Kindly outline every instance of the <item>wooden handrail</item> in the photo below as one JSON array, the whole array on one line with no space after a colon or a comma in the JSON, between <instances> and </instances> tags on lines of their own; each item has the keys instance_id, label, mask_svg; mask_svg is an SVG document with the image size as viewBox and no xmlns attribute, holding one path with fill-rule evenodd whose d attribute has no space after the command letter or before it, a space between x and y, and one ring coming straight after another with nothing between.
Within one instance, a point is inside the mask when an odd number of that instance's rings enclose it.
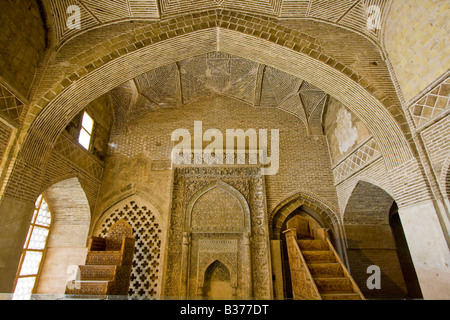
<instances>
[{"instance_id":1,"label":"wooden handrail","mask_svg":"<svg viewBox=\"0 0 450 320\"><path fill-rule=\"evenodd\" d=\"M296 230L294 229L289 229L283 232L286 236L286 240L291 274L293 293L294 300L322 300L322 298L310 272L303 255L300 249L297 241ZM300 263L297 266L296 263Z\"/></svg>"},{"instance_id":2,"label":"wooden handrail","mask_svg":"<svg viewBox=\"0 0 450 320\"><path fill-rule=\"evenodd\" d=\"M338 263L340 263L344 273L344 275L350 279L354 292L358 294L362 300L365 300L365 298L359 287L356 283L338 254L330 240L327 234L323 238L323 240L326 240L330 249L333 253Z\"/></svg>"}]
</instances>

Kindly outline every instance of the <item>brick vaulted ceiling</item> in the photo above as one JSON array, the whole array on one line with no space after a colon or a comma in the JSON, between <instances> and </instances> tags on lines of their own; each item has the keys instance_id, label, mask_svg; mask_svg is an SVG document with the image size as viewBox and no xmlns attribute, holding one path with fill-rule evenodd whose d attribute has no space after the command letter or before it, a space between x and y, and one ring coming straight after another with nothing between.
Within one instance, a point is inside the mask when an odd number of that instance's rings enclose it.
<instances>
[{"instance_id":1,"label":"brick vaulted ceiling","mask_svg":"<svg viewBox=\"0 0 450 320\"><path fill-rule=\"evenodd\" d=\"M156 20L170 18L179 15L213 9L223 9L234 10L266 16L280 20L307 19L321 21L357 32L378 43L380 38L380 29L367 27L368 16L373 16L374 12L368 9L373 5L378 6L381 18L383 17L389 8L390 0L198 0L194 1L190 0L43 0L46 5L48 13L52 18L50 22L54 30L54 42L60 43L78 34L80 30L70 30L66 28L67 8L71 5L77 5L81 8L83 31L119 21L136 20Z\"/></svg>"},{"instance_id":2,"label":"brick vaulted ceiling","mask_svg":"<svg viewBox=\"0 0 450 320\"><path fill-rule=\"evenodd\" d=\"M335 26L360 6L367 6L370 1L323 1L313 0L308 3L306 19L287 19L281 15L284 2L266 2L257 8L265 13L259 13L249 5L264 1L167 1L155 2L155 16L142 16L153 1L97 0L42 0L46 5L47 21L52 35L59 35L59 41L72 38L57 49L48 59L37 84L30 111L27 117L23 136L33 148L23 149L25 158L34 163L41 163L40 158L72 117L92 100L131 79L136 79L133 84L143 97L146 90L138 87L156 79L152 72L169 72L162 66L169 66L182 75L186 59L217 51L246 59L242 66L257 63L259 70L262 64L270 67L265 69L263 85L269 85L272 79L279 80L282 71L291 75L304 85L311 84L344 103L369 125L369 130L387 145L386 150L396 150L391 162L394 166L412 157L406 141L409 132L387 68L378 49L359 32L354 32ZM261 102L271 101L271 105L295 114L305 123L313 107L304 106L294 110L295 100L306 95L315 95L319 90L312 89L306 94L302 92L306 87L293 87L284 97L270 96L271 90L261 90ZM70 34L64 31L67 15L66 10L69 5L79 5L82 15L82 28L79 34ZM196 83L201 77L184 84L184 94L174 98L189 101L189 83ZM329 20L310 17L321 6L324 18L326 10L330 10ZM296 27L284 26L295 21L305 21L309 25L301 24ZM330 14L345 3L349 6L339 14ZM148 100L147 105L160 106L161 102ZM360 23L361 28L365 29L366 19L362 16ZM192 3L200 6L193 9L184 6ZM192 72L180 77L184 82ZM247 4L245 8L236 7L238 3ZM212 90L207 81L204 89ZM238 79L228 78L234 85ZM222 62L214 61L219 69ZM394 131L397 141L389 133ZM157 95L151 94L152 98L157 100ZM243 91L240 98L247 97ZM223 81L222 76L214 81ZM228 87L218 87L224 90Z\"/></svg>"},{"instance_id":3,"label":"brick vaulted ceiling","mask_svg":"<svg viewBox=\"0 0 450 320\"><path fill-rule=\"evenodd\" d=\"M54 57L49 59L42 80L37 88L37 97L60 76L67 72L73 72L72 67L84 63L84 56L100 51L114 38L127 39L150 25L160 26L161 31L173 23L180 28L184 28L181 22L184 16L191 16L195 19L196 11L200 15L206 12L216 12L217 20L216 25L233 22L234 18L226 19L226 10L243 13L248 21L254 22L252 16L257 20L264 19L269 25L276 24L292 38L299 34L304 35L306 40L295 39L299 45L306 41L311 42L311 49L331 56L344 65L353 69L370 82L378 86L393 103L394 107L389 110L403 127L406 122L398 109L399 103L395 88L390 80L389 72L383 62L383 54L376 47L380 47L378 38L380 30L367 28L368 6L377 5L383 15L389 8L390 0L225 0L54 0L43 0L53 42L58 48ZM307 124L309 115L292 106L297 99L298 94L280 99L278 95L272 96L272 104L278 103L276 107L294 114ZM68 15L67 8L72 5L77 5L81 10L81 30L69 30L66 25ZM264 70L265 81L260 100L264 104L265 95L270 93L267 87L271 81L279 81L281 73L271 67ZM183 93L188 96L179 97L185 104L189 99L189 91L194 83L198 84L200 79L183 74ZM156 77L164 77L176 67L178 72L183 72L183 60L177 65L153 71L152 81L162 81ZM153 99L150 103L153 108L171 97L172 92L168 93L168 97L160 98L152 92ZM149 73L137 80L138 87L143 85L140 81L148 82ZM197 87L195 93L210 89L206 80L203 88ZM238 59L231 59L234 71L244 66L237 66ZM252 64L258 68L259 63L245 60L246 67ZM137 102L142 104L144 97L141 93ZM255 83L254 79L240 79L249 83ZM239 84L230 79L231 83L234 87ZM332 32L337 28L342 32ZM171 32L177 34L176 30Z\"/></svg>"},{"instance_id":4,"label":"brick vaulted ceiling","mask_svg":"<svg viewBox=\"0 0 450 320\"><path fill-rule=\"evenodd\" d=\"M160 67L145 73L115 88L109 93L115 103L115 109L116 117L126 122L131 121L145 113L161 109L188 104L206 95L217 94L233 97L256 107L265 108L275 108L292 114L305 124L308 131L314 134L321 134L321 125L322 113L328 98L327 94L307 82L281 71L259 63L221 52L212 52Z\"/></svg>"}]
</instances>

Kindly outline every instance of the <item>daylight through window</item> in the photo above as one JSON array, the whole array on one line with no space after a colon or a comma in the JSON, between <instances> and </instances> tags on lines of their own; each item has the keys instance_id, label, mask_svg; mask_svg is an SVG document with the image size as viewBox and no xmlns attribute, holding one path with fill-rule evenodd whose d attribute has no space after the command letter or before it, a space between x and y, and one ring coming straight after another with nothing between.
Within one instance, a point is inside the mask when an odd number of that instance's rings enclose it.
<instances>
[{"instance_id":1,"label":"daylight through window","mask_svg":"<svg viewBox=\"0 0 450 320\"><path fill-rule=\"evenodd\" d=\"M92 118L87 114L89 113L84 112L82 121L82 125L78 140L81 145L87 150L89 150L91 141L94 124L94 122Z\"/></svg>"},{"instance_id":2,"label":"daylight through window","mask_svg":"<svg viewBox=\"0 0 450 320\"><path fill-rule=\"evenodd\" d=\"M45 250L51 222L51 214L44 199L41 194L38 198L35 204L35 208L23 250L18 270L13 298L15 300L29 300L33 292L39 272L42 259Z\"/></svg>"}]
</instances>

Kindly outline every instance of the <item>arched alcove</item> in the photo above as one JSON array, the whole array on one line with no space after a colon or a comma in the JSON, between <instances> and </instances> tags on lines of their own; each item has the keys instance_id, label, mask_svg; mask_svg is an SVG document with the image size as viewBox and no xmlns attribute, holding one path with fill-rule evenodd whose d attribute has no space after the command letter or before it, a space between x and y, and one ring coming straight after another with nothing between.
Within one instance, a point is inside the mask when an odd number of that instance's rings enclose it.
<instances>
[{"instance_id":1,"label":"arched alcove","mask_svg":"<svg viewBox=\"0 0 450 320\"><path fill-rule=\"evenodd\" d=\"M205 272L204 279L203 294L206 299L231 299L232 295L231 277L230 272L226 266L218 260L216 260L209 265Z\"/></svg>"},{"instance_id":2,"label":"arched alcove","mask_svg":"<svg viewBox=\"0 0 450 320\"><path fill-rule=\"evenodd\" d=\"M315 230L324 228L328 229L328 233L332 242L336 248L340 248L339 239L335 237L335 232L331 231L335 228L330 228L330 225L313 210L305 205L303 205L290 212L284 221L281 230L282 233L288 229L295 228L297 233L297 239L313 239L314 237ZM287 247L286 238L283 234L281 237L281 248L283 283L283 293L285 299L293 299L291 276L290 273L290 267ZM336 245L337 242L339 246Z\"/></svg>"},{"instance_id":3,"label":"arched alcove","mask_svg":"<svg viewBox=\"0 0 450 320\"><path fill-rule=\"evenodd\" d=\"M402 226L396 225L394 231L389 220L391 209L396 206L394 199L385 191L376 185L363 181L359 181L353 190L346 206L343 218L347 245L347 252L350 272L366 298L380 299L387 298L408 298L407 288L402 270L402 262L399 258L397 250L398 244L394 233L399 234L398 228ZM378 266L381 272L381 288L369 289L366 282L372 273L367 273L368 268L373 265Z\"/></svg>"},{"instance_id":4,"label":"arched alcove","mask_svg":"<svg viewBox=\"0 0 450 320\"><path fill-rule=\"evenodd\" d=\"M73 267L84 264L87 251L86 247L91 220L91 213L88 200L78 178L71 178L56 183L43 192L44 197L52 214L52 224L48 240L46 253L36 292L38 294L64 294L67 281L77 269Z\"/></svg>"},{"instance_id":5,"label":"arched alcove","mask_svg":"<svg viewBox=\"0 0 450 320\"><path fill-rule=\"evenodd\" d=\"M216 181L197 192L192 198L188 205L187 223L186 227L192 231L225 232L235 231L242 232L250 229L250 215L248 205L245 199L240 192L227 183L220 181Z\"/></svg>"},{"instance_id":6,"label":"arched alcove","mask_svg":"<svg viewBox=\"0 0 450 320\"><path fill-rule=\"evenodd\" d=\"M296 220L301 221L300 225L304 226L304 234L311 232L315 229L326 228L333 244L337 252L345 259L345 252L343 252L343 239L341 227L335 214L331 208L322 202L318 201L316 197L302 192L294 195L283 201L276 208L273 213L271 235L272 264L275 277L274 286L275 296L279 299L292 299L292 294L290 273L286 242L283 233L287 228L288 223L297 225Z\"/></svg>"}]
</instances>

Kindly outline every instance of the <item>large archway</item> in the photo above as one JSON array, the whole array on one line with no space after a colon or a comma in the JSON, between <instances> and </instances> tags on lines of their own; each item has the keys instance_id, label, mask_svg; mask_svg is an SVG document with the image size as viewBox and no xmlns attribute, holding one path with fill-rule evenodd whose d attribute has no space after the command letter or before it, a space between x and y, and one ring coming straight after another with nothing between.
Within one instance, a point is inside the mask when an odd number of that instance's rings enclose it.
<instances>
[{"instance_id":1,"label":"large archway","mask_svg":"<svg viewBox=\"0 0 450 320\"><path fill-rule=\"evenodd\" d=\"M46 94L36 105L36 109L43 109L35 119L31 114L29 120L34 123L29 134L30 144L25 156L33 163L40 157L45 155L45 151L71 118L81 111L86 104L121 84L135 77L158 67L212 51L219 51L238 56L264 64L301 78L336 98L349 107L368 127L379 142L384 153L389 154L388 167L395 167L412 157L411 150L399 125L384 104L387 104L389 99L350 69L321 53L316 54L309 49L302 51L302 47L288 47L284 41L277 43L264 38L238 31L216 21L215 24L207 24L188 33L182 32L178 36L153 39L151 36L132 48L128 44L125 51L115 49L111 54L115 58L104 61L94 56L84 71L79 70L68 77L64 84L58 84ZM306 36L300 35L299 41ZM46 132L45 139L41 132ZM51 106L58 105L57 109ZM165 51L164 55L158 54Z\"/></svg>"},{"instance_id":2,"label":"large archway","mask_svg":"<svg viewBox=\"0 0 450 320\"><path fill-rule=\"evenodd\" d=\"M343 219L346 238L349 270L365 296L372 299L401 298L419 297L415 292L408 293L408 289L405 283L406 279L410 280L414 278L415 272L413 266L404 259L399 259L399 254L403 257L409 256L408 248L404 246L404 238L402 238L402 228L399 219L394 216L396 212L396 204L393 198L384 190L370 183L363 181L359 181L353 190L346 206ZM378 266L381 272L380 279L381 286L377 288L369 288L367 281L372 274L369 270L371 266ZM416 277L414 286L418 286ZM392 222L388 219L393 217Z\"/></svg>"}]
</instances>

